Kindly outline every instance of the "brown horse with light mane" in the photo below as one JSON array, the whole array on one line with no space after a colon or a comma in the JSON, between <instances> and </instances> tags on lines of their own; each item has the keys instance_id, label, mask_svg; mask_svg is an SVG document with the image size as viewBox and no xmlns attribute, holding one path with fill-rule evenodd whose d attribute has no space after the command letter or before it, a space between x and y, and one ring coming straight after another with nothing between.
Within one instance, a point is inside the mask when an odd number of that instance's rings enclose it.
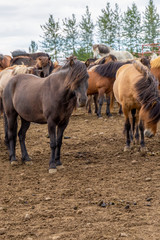
<instances>
[{"instance_id":1,"label":"brown horse with light mane","mask_svg":"<svg viewBox=\"0 0 160 240\"><path fill-rule=\"evenodd\" d=\"M133 62L133 64L125 65L120 68L117 72L115 81L113 87L114 94L117 101L122 105L122 108L125 118L126 145L124 149L125 151L130 149L130 145L132 134L130 133L134 132L135 126L137 126L136 129L135 137L138 142L139 139L139 133L138 129L139 127L141 138L140 144L141 146L141 150L145 150L144 136L152 137L156 132L157 127L157 123L160 119L160 99L158 90L157 85L158 87L157 81L154 76L150 73L148 69L141 64L137 62Z\"/></svg>"},{"instance_id":2,"label":"brown horse with light mane","mask_svg":"<svg viewBox=\"0 0 160 240\"><path fill-rule=\"evenodd\" d=\"M11 164L17 163L15 153L17 130L17 117L20 116L21 120L21 127L18 133L22 155L22 161L26 163L31 161L25 146L25 136L31 122L42 124L47 123L50 140L51 156L49 164L49 172L54 173L62 164L60 160L60 155L63 133L68 124L71 114L77 103L81 106L85 105L87 99L88 77L87 69L85 64L77 60L70 58L67 62L61 69L45 78L39 78L33 75L25 74L21 74L14 77L8 83L3 92L3 100L4 110L7 116L9 148L9 152Z\"/></svg>"}]
</instances>

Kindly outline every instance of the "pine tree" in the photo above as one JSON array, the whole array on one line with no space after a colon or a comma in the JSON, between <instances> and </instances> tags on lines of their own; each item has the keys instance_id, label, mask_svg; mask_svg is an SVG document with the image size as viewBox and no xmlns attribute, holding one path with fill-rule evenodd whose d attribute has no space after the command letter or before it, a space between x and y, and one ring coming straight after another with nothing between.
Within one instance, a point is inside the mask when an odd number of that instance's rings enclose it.
<instances>
[{"instance_id":1,"label":"pine tree","mask_svg":"<svg viewBox=\"0 0 160 240\"><path fill-rule=\"evenodd\" d=\"M123 21L123 43L127 49L127 50L131 52L136 51L136 52L140 50L141 46L140 44L141 42L141 33L142 29L141 24L141 15L137 8L136 4L134 3L133 3L131 8L128 7L126 12L124 12Z\"/></svg>"},{"instance_id":2,"label":"pine tree","mask_svg":"<svg viewBox=\"0 0 160 240\"><path fill-rule=\"evenodd\" d=\"M101 10L102 11L102 15L98 17L97 26L98 24L98 33L101 44L102 43L109 45L111 47L115 46L114 45L115 33L114 13L110 6L110 3L108 2L107 1L106 8Z\"/></svg>"},{"instance_id":3,"label":"pine tree","mask_svg":"<svg viewBox=\"0 0 160 240\"><path fill-rule=\"evenodd\" d=\"M43 37L42 35L43 41L41 42L43 50L49 53L54 58L52 59L57 59L58 55L62 54L61 53L62 38L60 34L60 26L59 21L55 21L52 14L51 16L50 14L48 21L48 22L43 25L41 25L41 27L44 33Z\"/></svg>"},{"instance_id":4,"label":"pine tree","mask_svg":"<svg viewBox=\"0 0 160 240\"><path fill-rule=\"evenodd\" d=\"M76 49L78 42L78 26L76 22L76 18L74 14L72 14L72 18L65 18L63 21L63 34L64 32L63 40L64 44L63 51L67 57L70 55L76 55Z\"/></svg>"},{"instance_id":5,"label":"pine tree","mask_svg":"<svg viewBox=\"0 0 160 240\"><path fill-rule=\"evenodd\" d=\"M160 16L157 12L157 8L154 5L153 0L149 0L149 3L147 7L145 8L143 26L144 39L143 39L145 43L154 43L159 41L160 39Z\"/></svg>"},{"instance_id":6,"label":"pine tree","mask_svg":"<svg viewBox=\"0 0 160 240\"><path fill-rule=\"evenodd\" d=\"M31 43L29 47L29 52L32 53L36 52L38 49L38 45L35 41L31 41Z\"/></svg>"},{"instance_id":7,"label":"pine tree","mask_svg":"<svg viewBox=\"0 0 160 240\"><path fill-rule=\"evenodd\" d=\"M112 45L114 49L120 50L121 48L122 31L122 16L121 12L117 3L115 5L115 9L113 13L114 25L113 23L114 33L115 37L114 35L113 45Z\"/></svg>"},{"instance_id":8,"label":"pine tree","mask_svg":"<svg viewBox=\"0 0 160 240\"><path fill-rule=\"evenodd\" d=\"M93 34L94 26L93 22L91 18L91 12L90 14L89 9L87 5L86 7L86 11L84 15L83 14L82 19L79 25L80 27L80 43L82 49L83 47L86 57L87 58L91 57L92 53L93 38Z\"/></svg>"}]
</instances>

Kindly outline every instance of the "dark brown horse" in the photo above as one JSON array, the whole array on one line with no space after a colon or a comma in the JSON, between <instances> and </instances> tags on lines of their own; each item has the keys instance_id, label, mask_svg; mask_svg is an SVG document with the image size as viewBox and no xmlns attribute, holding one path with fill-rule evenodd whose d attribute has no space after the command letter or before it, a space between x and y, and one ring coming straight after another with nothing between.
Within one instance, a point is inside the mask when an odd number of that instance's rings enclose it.
<instances>
[{"instance_id":1,"label":"dark brown horse","mask_svg":"<svg viewBox=\"0 0 160 240\"><path fill-rule=\"evenodd\" d=\"M26 149L25 142L26 131L28 130L31 122L42 124L47 123L48 125L48 130L50 138L51 156L49 164L49 172L55 172L57 167L61 166L60 155L63 133L68 124L71 114L77 103L81 106L85 105L87 99L88 77L87 69L85 64L77 60L71 58L61 69L44 79L33 76L35 75L22 74L16 76L11 79L5 88L3 94L3 98L4 110L7 116L8 126L9 152L11 164L16 163L15 149L17 132L17 116L19 115L21 119L21 127L18 133L21 149L23 162L28 162L30 159Z\"/></svg>"},{"instance_id":2,"label":"dark brown horse","mask_svg":"<svg viewBox=\"0 0 160 240\"><path fill-rule=\"evenodd\" d=\"M42 56L38 57L37 58L36 60L29 56L16 56L18 57L14 57L11 61L11 66L16 65L21 65L23 64L27 66L35 66L37 70L37 75L40 77L46 77L50 74L51 74L52 71L54 67L53 68L53 64L50 57L46 56Z\"/></svg>"}]
</instances>

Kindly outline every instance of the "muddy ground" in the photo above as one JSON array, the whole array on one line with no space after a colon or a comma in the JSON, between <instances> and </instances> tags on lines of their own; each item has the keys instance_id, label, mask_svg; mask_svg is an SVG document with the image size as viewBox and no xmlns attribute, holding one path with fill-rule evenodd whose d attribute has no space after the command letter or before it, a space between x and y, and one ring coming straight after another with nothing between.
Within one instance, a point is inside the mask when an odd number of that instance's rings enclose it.
<instances>
[{"instance_id":1,"label":"muddy ground","mask_svg":"<svg viewBox=\"0 0 160 240\"><path fill-rule=\"evenodd\" d=\"M47 125L42 125L32 124L27 133L27 137L26 141L29 153L33 161L33 166L22 165L19 144L17 142L17 156L19 165L14 167L9 164L8 156L8 152L3 142L4 136L2 129L3 124L0 118L1 141L0 148L0 240L71 240L156 240L160 240L160 122L158 126L158 131L156 135L153 139L146 139L146 144L148 151L146 155L142 156L137 145L133 146L131 152L123 152L125 140L123 134L124 117L118 115L118 110L115 106L112 118L106 118L103 108L103 118L99 119L93 114L89 116L85 109L78 109L71 117L70 122L65 132L64 136L69 138L63 140L62 151L62 161L65 169L58 170L56 174L48 174L48 166L50 155L49 138L47 138Z\"/></svg>"}]
</instances>

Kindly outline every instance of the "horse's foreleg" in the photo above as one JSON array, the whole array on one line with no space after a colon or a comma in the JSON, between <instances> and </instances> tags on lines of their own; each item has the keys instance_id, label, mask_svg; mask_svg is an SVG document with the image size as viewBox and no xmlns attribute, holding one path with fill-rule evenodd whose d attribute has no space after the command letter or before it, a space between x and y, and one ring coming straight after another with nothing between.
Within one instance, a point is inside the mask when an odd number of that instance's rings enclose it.
<instances>
[{"instance_id":1,"label":"horse's foreleg","mask_svg":"<svg viewBox=\"0 0 160 240\"><path fill-rule=\"evenodd\" d=\"M30 159L28 154L27 151L26 147L25 142L26 133L30 125L30 122L27 121L22 118L21 119L21 127L18 133L19 139L21 149L22 157L22 161L24 162L28 162L32 160Z\"/></svg>"},{"instance_id":2,"label":"horse's foreleg","mask_svg":"<svg viewBox=\"0 0 160 240\"><path fill-rule=\"evenodd\" d=\"M50 138L50 144L51 152L51 156L49 164L49 173L54 173L56 170L55 152L56 146L56 124L51 120L53 119L49 120L48 121L48 130Z\"/></svg>"},{"instance_id":3,"label":"horse's foreleg","mask_svg":"<svg viewBox=\"0 0 160 240\"><path fill-rule=\"evenodd\" d=\"M139 125L140 133L141 139L140 144L143 149L145 147L144 136L144 125L142 120L140 120Z\"/></svg>"},{"instance_id":4,"label":"horse's foreleg","mask_svg":"<svg viewBox=\"0 0 160 240\"><path fill-rule=\"evenodd\" d=\"M124 149L124 151L128 151L126 150L130 149L130 135L131 125L129 120L129 116L128 118L127 116L125 124L126 139L126 145Z\"/></svg>"},{"instance_id":5,"label":"horse's foreleg","mask_svg":"<svg viewBox=\"0 0 160 240\"><path fill-rule=\"evenodd\" d=\"M98 97L98 94L94 94L93 98L95 107L95 112L97 115L98 109L97 101Z\"/></svg>"},{"instance_id":6,"label":"horse's foreleg","mask_svg":"<svg viewBox=\"0 0 160 240\"><path fill-rule=\"evenodd\" d=\"M62 140L64 131L68 124L68 121L66 122L62 125L59 125L57 129L57 136L56 149L55 156L56 166L62 166L62 164L60 160L60 155L62 143Z\"/></svg>"},{"instance_id":7,"label":"horse's foreleg","mask_svg":"<svg viewBox=\"0 0 160 240\"><path fill-rule=\"evenodd\" d=\"M88 113L92 113L91 107L92 97L90 94L88 97L87 105L86 103L86 109L88 106Z\"/></svg>"}]
</instances>

